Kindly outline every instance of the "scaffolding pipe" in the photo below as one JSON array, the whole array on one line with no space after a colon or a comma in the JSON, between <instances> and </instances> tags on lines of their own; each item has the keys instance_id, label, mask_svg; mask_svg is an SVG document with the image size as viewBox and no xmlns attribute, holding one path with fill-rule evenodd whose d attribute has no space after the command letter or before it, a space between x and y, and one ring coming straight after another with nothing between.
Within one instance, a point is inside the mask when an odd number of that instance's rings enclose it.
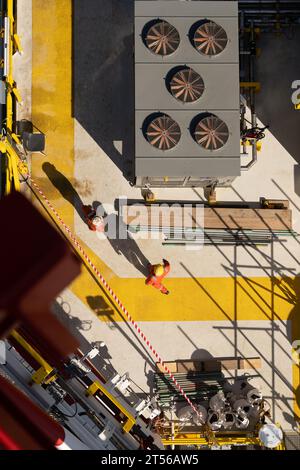
<instances>
[{"instance_id":1,"label":"scaffolding pipe","mask_svg":"<svg viewBox=\"0 0 300 470\"><path fill-rule=\"evenodd\" d=\"M296 10L273 10L266 10L262 9L258 10L251 10L243 9L242 11L246 14L259 14L257 15L266 14L271 14L269 15L278 14L283 14L287 15L292 14L296 14L294 15L300 14L300 8Z\"/></svg>"},{"instance_id":2,"label":"scaffolding pipe","mask_svg":"<svg viewBox=\"0 0 300 470\"><path fill-rule=\"evenodd\" d=\"M275 4L275 5L279 3L281 5L294 4L298 4L299 2L299 0L238 0L239 5L243 4L250 5L254 4L255 5L260 4L258 5L269 4Z\"/></svg>"},{"instance_id":3,"label":"scaffolding pipe","mask_svg":"<svg viewBox=\"0 0 300 470\"><path fill-rule=\"evenodd\" d=\"M251 21L250 36L250 49L249 72L249 82L251 83L255 82L255 55L253 52L253 46L254 44L256 49L255 38L255 32L254 23L255 22ZM251 87L249 91L250 96L250 100L251 122L252 128L257 127L257 119L255 109L255 90ZM252 150L252 157L249 163L241 167L241 170L246 171L250 169L256 164L257 160L257 154L256 141L251 142Z\"/></svg>"}]
</instances>

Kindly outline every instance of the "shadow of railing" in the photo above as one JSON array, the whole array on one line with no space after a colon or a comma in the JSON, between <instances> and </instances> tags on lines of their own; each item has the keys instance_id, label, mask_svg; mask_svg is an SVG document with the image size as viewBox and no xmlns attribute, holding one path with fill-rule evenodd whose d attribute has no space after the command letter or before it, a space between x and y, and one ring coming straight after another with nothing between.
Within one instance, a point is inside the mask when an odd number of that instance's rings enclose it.
<instances>
[{"instance_id":1,"label":"shadow of railing","mask_svg":"<svg viewBox=\"0 0 300 470\"><path fill-rule=\"evenodd\" d=\"M229 315L215 298L208 291L186 266L182 265L189 275L214 304L231 323L228 328L233 330L234 336L233 341L225 335L222 326L221 333L233 347L235 355L241 354L237 340L239 334L243 337L260 356L260 350L241 331L238 321L237 289L241 289L261 312L265 315L266 319L271 321L271 328L267 333L271 340L271 360L263 355L263 359L271 368L272 379L270 384L262 375L262 379L272 392L272 402L273 416L275 416L275 403L278 398L278 394L275 389L275 377L279 378L294 395L299 403L299 388L295 389L290 382L276 366L275 345L292 361L291 356L284 350L275 337L276 325L275 320L286 326L286 322L282 320L280 313L275 311L276 299L287 302L292 308L288 319L293 326L297 321L296 315L300 323L299 314L300 288L300 279L294 274L296 269L287 267L274 259L274 239L270 244L270 256L253 244L234 246L234 262L220 247L211 240L211 244L222 256L226 261L227 265L221 265L234 281L233 293L234 301L233 311ZM242 268L250 268L246 265L239 265L237 261L237 253L238 249L244 250L256 264L252 268L261 269L266 277L270 279L270 288L243 274ZM279 329L280 333L291 342L296 338L296 332L289 334L288 327L286 333ZM289 256L298 263L298 258L279 239L279 242ZM264 261L264 265L259 262L253 251L261 256ZM259 290L270 294L268 302ZM245 202L238 192L232 188L241 201ZM203 200L198 191L194 190L198 197ZM295 411L290 406L290 410L295 417ZM295 277L290 278L287 274L293 273ZM266 228L272 233L272 229L266 224ZM224 224L221 216L215 211L217 215ZM291 201L298 210L300 209Z\"/></svg>"},{"instance_id":2,"label":"shadow of railing","mask_svg":"<svg viewBox=\"0 0 300 470\"><path fill-rule=\"evenodd\" d=\"M102 296L87 296L87 302L92 311L96 314L99 319L103 321L109 321L111 328L117 331L123 335L128 342L151 368L155 369L155 363L152 356L142 342L139 337L131 327L126 317L121 314L123 322L116 322L114 319L114 312L109 305ZM132 335L134 335L134 341L132 338L125 330L125 329Z\"/></svg>"},{"instance_id":3,"label":"shadow of railing","mask_svg":"<svg viewBox=\"0 0 300 470\"><path fill-rule=\"evenodd\" d=\"M134 0L89 0L85 2L81 0L73 0L72 5L73 27L72 55L73 77L73 116L105 153L110 160L120 169L126 179L133 182L134 170L134 59L133 55L134 29ZM118 148L117 143L121 145L122 149ZM88 6L82 5L88 2Z\"/></svg>"}]
</instances>

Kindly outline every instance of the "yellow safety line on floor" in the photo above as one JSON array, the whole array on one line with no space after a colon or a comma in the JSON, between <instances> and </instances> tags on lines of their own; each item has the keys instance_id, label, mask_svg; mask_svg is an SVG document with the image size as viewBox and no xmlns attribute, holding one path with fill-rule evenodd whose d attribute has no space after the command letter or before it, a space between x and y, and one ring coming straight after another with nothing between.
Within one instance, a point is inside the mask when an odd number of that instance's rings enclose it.
<instances>
[{"instance_id":1,"label":"yellow safety line on floor","mask_svg":"<svg viewBox=\"0 0 300 470\"><path fill-rule=\"evenodd\" d=\"M170 295L166 296L146 285L143 279L123 279L115 276L110 279L110 285L124 302L137 321L197 321L274 320L288 320L292 314L294 307L290 299L282 297L282 292L277 285L274 289L274 296L272 292L272 281L268 278L225 278L199 278L195 279L181 278L172 278L165 280L165 285L170 291ZM92 281L90 275L84 275L73 283L72 290L86 304L86 294L91 297L100 296L98 283ZM99 315L103 321L121 321L120 315L112 311L108 319L104 313ZM298 288L300 284L300 278L295 278L293 281ZM272 310L272 296L274 305Z\"/></svg>"},{"instance_id":2,"label":"yellow safety line on floor","mask_svg":"<svg viewBox=\"0 0 300 470\"><path fill-rule=\"evenodd\" d=\"M81 241L80 243L122 300L136 321L154 321L271 320L292 320L293 337L299 339L300 312L294 301L294 297L298 298L299 306L300 278L290 278L288 291L277 282L274 286L269 278L203 278L191 278L187 273L187 278L167 278L165 283L172 293L168 296L164 296L152 288L145 286L143 279L130 279L118 278L108 266ZM59 192L46 175L42 167L43 163L49 162L76 187L74 176L74 121L72 117L72 0L32 0L33 7L32 114L34 124L46 133L46 157L37 154L32 156L32 174L41 188L52 202L66 223L73 229L74 225L74 208ZM102 321L122 321L122 318L88 270L84 268L82 274L70 287L78 297L95 311ZM293 383L299 400L299 368L296 364L293 368ZM291 296L285 293L291 290Z\"/></svg>"},{"instance_id":3,"label":"yellow safety line on floor","mask_svg":"<svg viewBox=\"0 0 300 470\"><path fill-rule=\"evenodd\" d=\"M52 0L48 2L41 0L32 0L32 119L34 124L46 134L46 157L39 154L33 154L32 159L31 172L38 184L56 208L68 226L74 230L74 209L71 203L67 201L66 197L72 198L72 193L67 184L66 191L63 196L55 186L55 178L60 178L60 174L68 180L72 186L76 188L76 182L74 178L74 120L72 116L72 0ZM108 280L115 274L97 257L96 263ZM54 181L50 181L42 166L46 163L54 164ZM81 242L88 254L93 258L93 253L85 244ZM56 183L61 186L61 179Z\"/></svg>"},{"instance_id":4,"label":"yellow safety line on floor","mask_svg":"<svg viewBox=\"0 0 300 470\"><path fill-rule=\"evenodd\" d=\"M49 180L42 168L43 162L49 162L55 165L60 172L65 175L73 175L74 163L74 121L72 117L72 6L71 0L32 0L32 115L33 123L46 134L46 157L35 153L32 158L32 172L41 188L46 191L49 199L54 200L57 208L65 220L67 224L73 227L73 213L64 199L59 196L55 187L49 184Z\"/></svg>"}]
</instances>

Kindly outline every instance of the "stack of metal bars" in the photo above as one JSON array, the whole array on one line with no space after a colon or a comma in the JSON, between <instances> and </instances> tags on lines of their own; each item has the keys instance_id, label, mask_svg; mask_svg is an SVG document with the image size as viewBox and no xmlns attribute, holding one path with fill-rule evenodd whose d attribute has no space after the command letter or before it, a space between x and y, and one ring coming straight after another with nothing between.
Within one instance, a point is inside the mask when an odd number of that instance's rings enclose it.
<instances>
[{"instance_id":1,"label":"stack of metal bars","mask_svg":"<svg viewBox=\"0 0 300 470\"><path fill-rule=\"evenodd\" d=\"M129 231L136 233L141 232L157 233L160 232L164 234L165 238L162 245L183 244L201 244L236 245L234 244L252 245L261 244L266 245L274 241L278 241L280 237L285 237L289 236L296 237L300 236L297 232L290 230L280 230L276 231L264 230L252 230L230 229L210 229L194 228L196 229L188 228L162 227L135 225L129 225Z\"/></svg>"},{"instance_id":2,"label":"stack of metal bars","mask_svg":"<svg viewBox=\"0 0 300 470\"><path fill-rule=\"evenodd\" d=\"M173 373L174 377L180 385L186 394L192 401L197 403L209 400L214 395L220 390L222 389L227 380L221 372L206 372L190 371L187 373ZM169 408L174 402L181 402L185 400L178 390L163 373L155 373L155 389L158 394L159 399L159 403L162 408Z\"/></svg>"}]
</instances>

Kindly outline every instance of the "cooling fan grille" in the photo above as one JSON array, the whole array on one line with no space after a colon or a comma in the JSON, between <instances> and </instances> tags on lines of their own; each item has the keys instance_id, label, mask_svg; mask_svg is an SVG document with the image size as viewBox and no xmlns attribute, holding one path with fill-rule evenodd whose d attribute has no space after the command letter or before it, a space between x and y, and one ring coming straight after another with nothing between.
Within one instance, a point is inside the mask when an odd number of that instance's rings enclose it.
<instances>
[{"instance_id":1,"label":"cooling fan grille","mask_svg":"<svg viewBox=\"0 0 300 470\"><path fill-rule=\"evenodd\" d=\"M185 103L193 102L197 100L202 96L204 89L204 83L200 75L192 69L188 67L183 69L176 72L172 77L170 83L170 90L173 96L177 99Z\"/></svg>"},{"instance_id":2,"label":"cooling fan grille","mask_svg":"<svg viewBox=\"0 0 300 470\"><path fill-rule=\"evenodd\" d=\"M169 116L163 113L163 115L153 118L147 126L146 133L146 137L149 143L153 146L160 150L169 150L175 147L178 143L181 137L181 133L179 125Z\"/></svg>"},{"instance_id":3,"label":"cooling fan grille","mask_svg":"<svg viewBox=\"0 0 300 470\"><path fill-rule=\"evenodd\" d=\"M197 124L195 128L194 136L197 143L201 146L207 150L217 150L223 147L226 143L229 137L229 131L226 123L216 116L211 115L201 119Z\"/></svg>"},{"instance_id":4,"label":"cooling fan grille","mask_svg":"<svg viewBox=\"0 0 300 470\"><path fill-rule=\"evenodd\" d=\"M226 33L224 29L219 25L211 21L207 21L199 26L195 31L193 40L195 48L201 53L205 55L211 56L215 56L221 53L226 47L228 42L228 38Z\"/></svg>"},{"instance_id":5,"label":"cooling fan grille","mask_svg":"<svg viewBox=\"0 0 300 470\"><path fill-rule=\"evenodd\" d=\"M169 55L176 51L179 45L180 41L180 37L178 32L176 28L166 21L162 20L158 20L156 23L149 28L145 36L145 42L149 50L156 54L160 55L165 56Z\"/></svg>"}]
</instances>

